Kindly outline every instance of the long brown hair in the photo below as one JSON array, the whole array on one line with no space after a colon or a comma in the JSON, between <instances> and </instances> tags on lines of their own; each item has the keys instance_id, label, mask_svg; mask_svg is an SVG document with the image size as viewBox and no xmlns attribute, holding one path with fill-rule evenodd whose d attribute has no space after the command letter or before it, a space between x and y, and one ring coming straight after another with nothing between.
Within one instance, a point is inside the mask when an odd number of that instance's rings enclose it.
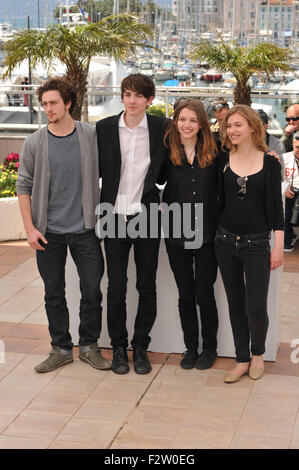
<instances>
[{"instance_id":1,"label":"long brown hair","mask_svg":"<svg viewBox=\"0 0 299 470\"><path fill-rule=\"evenodd\" d=\"M226 147L234 153L237 149L237 145L233 145L227 134L227 123L230 116L237 113L244 117L247 120L248 124L253 131L252 135L253 143L257 150L265 152L269 150L265 142L265 133L263 125L261 119L256 111L249 106L240 104L235 106L231 108L225 116L221 124L220 133L223 135L222 148Z\"/></svg>"},{"instance_id":2,"label":"long brown hair","mask_svg":"<svg viewBox=\"0 0 299 470\"><path fill-rule=\"evenodd\" d=\"M170 159L174 165L183 165L183 156L180 135L177 128L177 124L180 113L182 109L187 108L195 112L202 128L198 131L198 143L196 156L201 167L203 168L210 164L217 154L217 147L211 131L205 109L200 101L192 98L188 98L179 102L175 108L173 119L170 121L164 137L164 142L166 146L170 148Z\"/></svg>"}]
</instances>

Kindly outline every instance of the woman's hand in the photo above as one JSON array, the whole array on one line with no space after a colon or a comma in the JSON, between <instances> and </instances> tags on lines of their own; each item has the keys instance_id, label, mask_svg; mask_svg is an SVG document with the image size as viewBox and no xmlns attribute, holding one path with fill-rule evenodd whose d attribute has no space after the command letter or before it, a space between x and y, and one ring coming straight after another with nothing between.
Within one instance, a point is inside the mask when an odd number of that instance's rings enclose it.
<instances>
[{"instance_id":1,"label":"woman's hand","mask_svg":"<svg viewBox=\"0 0 299 470\"><path fill-rule=\"evenodd\" d=\"M278 268L282 265L283 261L283 247L275 248L275 246L270 255L270 269L273 270Z\"/></svg>"},{"instance_id":2,"label":"woman's hand","mask_svg":"<svg viewBox=\"0 0 299 470\"><path fill-rule=\"evenodd\" d=\"M279 156L273 149L272 151L268 151L267 154L268 155L274 156L279 162L281 165L281 161Z\"/></svg>"},{"instance_id":3,"label":"woman's hand","mask_svg":"<svg viewBox=\"0 0 299 470\"><path fill-rule=\"evenodd\" d=\"M282 265L283 261L283 253L284 235L284 231L280 230L276 230L275 232L274 230L274 247L270 255L270 269L273 270L278 268Z\"/></svg>"}]
</instances>

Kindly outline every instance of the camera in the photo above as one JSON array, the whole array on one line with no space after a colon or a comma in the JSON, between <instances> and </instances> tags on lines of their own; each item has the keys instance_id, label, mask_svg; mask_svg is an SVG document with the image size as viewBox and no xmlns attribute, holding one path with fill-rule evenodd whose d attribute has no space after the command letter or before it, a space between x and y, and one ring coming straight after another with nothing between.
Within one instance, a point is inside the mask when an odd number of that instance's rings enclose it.
<instances>
[{"instance_id":1,"label":"camera","mask_svg":"<svg viewBox=\"0 0 299 470\"><path fill-rule=\"evenodd\" d=\"M299 226L299 188L293 187L293 186L290 188L293 193L294 193L295 197L294 205L292 211L292 215L290 223L293 226Z\"/></svg>"}]
</instances>

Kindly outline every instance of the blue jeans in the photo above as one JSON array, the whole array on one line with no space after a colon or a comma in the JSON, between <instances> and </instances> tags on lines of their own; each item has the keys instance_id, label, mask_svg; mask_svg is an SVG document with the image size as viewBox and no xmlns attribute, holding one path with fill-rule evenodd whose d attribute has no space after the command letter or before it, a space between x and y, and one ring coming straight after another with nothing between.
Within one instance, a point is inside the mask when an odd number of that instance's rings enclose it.
<instances>
[{"instance_id":1,"label":"blue jeans","mask_svg":"<svg viewBox=\"0 0 299 470\"><path fill-rule=\"evenodd\" d=\"M38 269L44 282L45 290L45 307L48 319L51 344L70 351L73 345L69 329L69 315L65 295L65 267L68 246L79 273L81 295L80 308L79 345L86 346L95 343L100 336L102 315L100 282L104 272L104 265L100 242L93 230L79 234L61 234L46 233L45 237L48 242L45 251L36 251Z\"/></svg>"},{"instance_id":2,"label":"blue jeans","mask_svg":"<svg viewBox=\"0 0 299 470\"><path fill-rule=\"evenodd\" d=\"M250 339L251 341L251 354L256 355L262 355L265 351L265 343L268 326L267 303L268 290L270 277L270 258L269 233L239 235L228 232L223 227L218 227L215 239L215 250L218 263L221 273L228 301L230 319L233 333L237 362L250 362Z\"/></svg>"}]
</instances>

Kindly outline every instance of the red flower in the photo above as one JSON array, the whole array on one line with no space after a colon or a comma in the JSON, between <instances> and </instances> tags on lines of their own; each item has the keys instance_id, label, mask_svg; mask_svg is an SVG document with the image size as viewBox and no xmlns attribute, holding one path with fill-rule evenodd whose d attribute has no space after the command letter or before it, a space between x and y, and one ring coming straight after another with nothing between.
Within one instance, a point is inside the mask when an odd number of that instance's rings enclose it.
<instances>
[{"instance_id":1,"label":"red flower","mask_svg":"<svg viewBox=\"0 0 299 470\"><path fill-rule=\"evenodd\" d=\"M18 162L19 160L19 154L14 152L12 152L5 158L4 163L4 164L7 163L14 162Z\"/></svg>"}]
</instances>

